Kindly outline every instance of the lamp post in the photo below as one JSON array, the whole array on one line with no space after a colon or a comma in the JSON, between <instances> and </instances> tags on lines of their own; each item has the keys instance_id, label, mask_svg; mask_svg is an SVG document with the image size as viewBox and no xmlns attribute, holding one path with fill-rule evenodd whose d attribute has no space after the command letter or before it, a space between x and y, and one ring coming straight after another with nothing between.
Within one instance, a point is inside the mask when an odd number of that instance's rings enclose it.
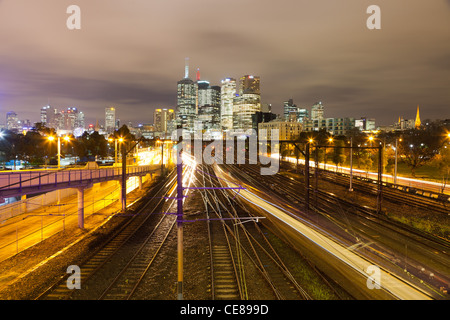
<instances>
[{"instance_id":1,"label":"lamp post","mask_svg":"<svg viewBox=\"0 0 450 320\"><path fill-rule=\"evenodd\" d=\"M311 137L306 144L305 147L306 148L305 153L305 186L306 190L305 197L305 207L307 214L309 211L309 205L310 191L309 184L310 160L310 146L314 141Z\"/></svg>"},{"instance_id":2,"label":"lamp post","mask_svg":"<svg viewBox=\"0 0 450 320\"><path fill-rule=\"evenodd\" d=\"M353 190L352 184L353 172L352 156L353 154L353 137L351 137L350 140L350 182L349 191L352 192Z\"/></svg>"},{"instance_id":3,"label":"lamp post","mask_svg":"<svg viewBox=\"0 0 450 320\"><path fill-rule=\"evenodd\" d=\"M401 143L402 139L400 138L401 139L396 138L395 145L395 157L394 174L394 184L397 184L397 180L398 166L398 144L399 140Z\"/></svg>"},{"instance_id":4,"label":"lamp post","mask_svg":"<svg viewBox=\"0 0 450 320\"><path fill-rule=\"evenodd\" d=\"M325 145L324 152L324 170L326 170L327 156L327 149ZM329 137L328 140L329 143L332 144L334 140L333 141L333 137Z\"/></svg>"},{"instance_id":5,"label":"lamp post","mask_svg":"<svg viewBox=\"0 0 450 320\"><path fill-rule=\"evenodd\" d=\"M162 139L157 141L161 143L161 175L163 174L164 170L164 139L163 141Z\"/></svg>"},{"instance_id":6,"label":"lamp post","mask_svg":"<svg viewBox=\"0 0 450 320\"><path fill-rule=\"evenodd\" d=\"M118 144L116 143L121 143L125 140L121 137L119 138L109 138L108 141L110 142L114 141L115 143L115 153L114 164L117 164L118 153L118 149L117 148Z\"/></svg>"},{"instance_id":7,"label":"lamp post","mask_svg":"<svg viewBox=\"0 0 450 320\"><path fill-rule=\"evenodd\" d=\"M60 169L61 165L61 138L59 135L57 138L57 149L58 169ZM63 140L67 142L71 141L70 140L70 137L68 136L64 136ZM55 137L53 136L49 136L48 139L51 142L55 140Z\"/></svg>"},{"instance_id":8,"label":"lamp post","mask_svg":"<svg viewBox=\"0 0 450 320\"><path fill-rule=\"evenodd\" d=\"M382 163L383 157L382 155L383 147L380 142L380 144L378 147L378 175L377 182L378 186L377 193L377 213L380 214L381 212L382 192L382 181L383 167ZM376 139L372 136L369 136L370 146L371 148L372 146L372 142Z\"/></svg>"}]
</instances>

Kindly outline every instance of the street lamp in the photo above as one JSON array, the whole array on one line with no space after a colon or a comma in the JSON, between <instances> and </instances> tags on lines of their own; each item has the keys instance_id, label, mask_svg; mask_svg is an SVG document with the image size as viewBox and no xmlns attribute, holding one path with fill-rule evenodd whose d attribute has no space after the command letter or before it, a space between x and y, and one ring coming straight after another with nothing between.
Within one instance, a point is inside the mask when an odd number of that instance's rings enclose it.
<instances>
[{"instance_id":1,"label":"street lamp","mask_svg":"<svg viewBox=\"0 0 450 320\"><path fill-rule=\"evenodd\" d=\"M353 174L353 137L350 137L350 180L349 191L352 192L353 190L352 184Z\"/></svg>"},{"instance_id":2,"label":"street lamp","mask_svg":"<svg viewBox=\"0 0 450 320\"><path fill-rule=\"evenodd\" d=\"M108 140L109 142L113 142L114 140L115 144L115 154L114 163L116 166L117 162L117 158L118 156L117 149L117 142L120 142L121 143L125 140L121 137L120 138L116 139L118 138L109 138Z\"/></svg>"},{"instance_id":3,"label":"street lamp","mask_svg":"<svg viewBox=\"0 0 450 320\"><path fill-rule=\"evenodd\" d=\"M58 150L57 154L58 164L58 169L60 169L61 165L61 138L59 135L57 138L57 144ZM63 138L64 141L68 142L70 141L70 137L66 135ZM53 142L55 139L55 137L53 136L49 136L47 139L51 142Z\"/></svg>"},{"instance_id":4,"label":"street lamp","mask_svg":"<svg viewBox=\"0 0 450 320\"><path fill-rule=\"evenodd\" d=\"M327 156L327 149L325 145L324 152L324 170L326 170ZM328 140L329 143L332 144L334 140L333 137L329 137Z\"/></svg>"},{"instance_id":5,"label":"street lamp","mask_svg":"<svg viewBox=\"0 0 450 320\"><path fill-rule=\"evenodd\" d=\"M161 143L161 175L163 174L164 170L164 140L157 140L157 142Z\"/></svg>"},{"instance_id":6,"label":"street lamp","mask_svg":"<svg viewBox=\"0 0 450 320\"><path fill-rule=\"evenodd\" d=\"M394 184L397 184L397 176L398 156L398 143L399 141L402 142L402 139L396 138L395 145L395 157L394 174Z\"/></svg>"},{"instance_id":7,"label":"street lamp","mask_svg":"<svg viewBox=\"0 0 450 320\"><path fill-rule=\"evenodd\" d=\"M383 170L382 161L383 159L382 154L382 150L383 150L385 146L382 146L380 141L380 145L378 147L378 175L377 182L378 186L377 195L377 213L381 213L382 192L382 180ZM372 143L375 139L371 134L368 139L370 142L370 146L372 149Z\"/></svg>"}]
</instances>

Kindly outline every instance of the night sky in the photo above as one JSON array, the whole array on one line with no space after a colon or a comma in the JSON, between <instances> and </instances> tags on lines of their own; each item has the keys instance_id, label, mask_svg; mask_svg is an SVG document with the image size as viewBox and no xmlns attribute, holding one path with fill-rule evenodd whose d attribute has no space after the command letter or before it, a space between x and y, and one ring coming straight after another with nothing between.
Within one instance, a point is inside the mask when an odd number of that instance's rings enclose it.
<instances>
[{"instance_id":1,"label":"night sky","mask_svg":"<svg viewBox=\"0 0 450 320\"><path fill-rule=\"evenodd\" d=\"M86 123L104 122L104 109L108 106L115 106L122 123L152 123L154 108L176 108L176 82L184 77L185 56L190 58L191 78L195 79L196 68L200 68L202 78L217 86L223 78L253 74L261 77L262 102L272 104L274 113L282 113L282 102L292 97L298 106L309 108L319 100L325 106L325 117L368 117L376 119L378 126L391 124L401 117L414 119L416 108L420 105L422 119L450 118L450 0L307 0L89 0L0 0L0 123L5 123L6 111L16 111L21 119L39 120L40 107L49 104L57 108L77 107L86 114ZM81 30L69 30L66 25L67 7L73 4L81 7ZM371 4L381 7L381 30L370 30L366 27L367 9Z\"/></svg>"}]
</instances>

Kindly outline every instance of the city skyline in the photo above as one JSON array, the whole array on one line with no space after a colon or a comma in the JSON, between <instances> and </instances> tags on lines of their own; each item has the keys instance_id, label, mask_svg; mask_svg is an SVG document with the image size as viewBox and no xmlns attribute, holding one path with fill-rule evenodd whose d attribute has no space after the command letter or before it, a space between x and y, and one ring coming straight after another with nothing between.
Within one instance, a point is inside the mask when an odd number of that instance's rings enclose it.
<instances>
[{"instance_id":1,"label":"city skyline","mask_svg":"<svg viewBox=\"0 0 450 320\"><path fill-rule=\"evenodd\" d=\"M368 30L366 26L368 3L336 3L328 1L317 4L304 1L286 1L274 7L269 1L250 1L235 7L219 3L211 9L197 1L190 5L181 1L130 6L122 1L110 1L107 6L81 1L82 29L72 31L65 26L67 4L47 0L36 3L2 0L0 4L0 38L4 44L0 49L0 112L15 111L20 118L38 122L40 109L47 104L57 108L76 107L86 112L86 124L104 120L105 107L114 105L121 123L152 122L154 110L160 108L176 108L177 83L183 76L184 59L189 56L191 69L190 78L195 80L195 69L200 68L202 78L217 86L228 77L238 79L246 73L261 76L261 103L271 105L274 113L283 114L283 102L292 99L298 107L310 109L316 102L322 101L326 108L327 117L375 118L379 125L390 125L400 117L413 119L419 104L422 119L437 119L449 117L450 95L448 89L450 48L448 44L450 25L450 3L444 0L431 3L416 1L375 1L382 11L382 30Z\"/></svg>"}]
</instances>

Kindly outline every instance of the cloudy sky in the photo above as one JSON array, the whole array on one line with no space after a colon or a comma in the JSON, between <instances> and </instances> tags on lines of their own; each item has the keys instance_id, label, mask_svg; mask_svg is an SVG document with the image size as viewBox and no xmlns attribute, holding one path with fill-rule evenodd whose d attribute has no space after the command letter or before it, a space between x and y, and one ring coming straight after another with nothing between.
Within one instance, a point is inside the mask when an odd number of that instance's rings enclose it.
<instances>
[{"instance_id":1,"label":"cloudy sky","mask_svg":"<svg viewBox=\"0 0 450 320\"><path fill-rule=\"evenodd\" d=\"M422 119L450 118L450 0L225 0L0 0L0 123L5 123L5 113L14 109L23 120L39 121L39 109L49 103L56 108L77 107L86 114L87 122L104 121L104 107L116 105L118 118L124 123L153 123L153 109L163 107L176 108L176 82L184 77L184 57L190 58L191 78L195 78L195 70L200 67L202 78L217 86L221 79L251 74L261 76L262 103L272 103L274 113L281 113L283 101L292 98L297 105L309 108L318 100L324 104L326 117L373 117L379 125L391 124L401 116L414 119L416 107L420 105ZM367 9L371 4L381 7L381 30L370 30L366 27ZM68 7L73 4L81 7L81 30L69 30L66 25Z\"/></svg>"}]
</instances>

